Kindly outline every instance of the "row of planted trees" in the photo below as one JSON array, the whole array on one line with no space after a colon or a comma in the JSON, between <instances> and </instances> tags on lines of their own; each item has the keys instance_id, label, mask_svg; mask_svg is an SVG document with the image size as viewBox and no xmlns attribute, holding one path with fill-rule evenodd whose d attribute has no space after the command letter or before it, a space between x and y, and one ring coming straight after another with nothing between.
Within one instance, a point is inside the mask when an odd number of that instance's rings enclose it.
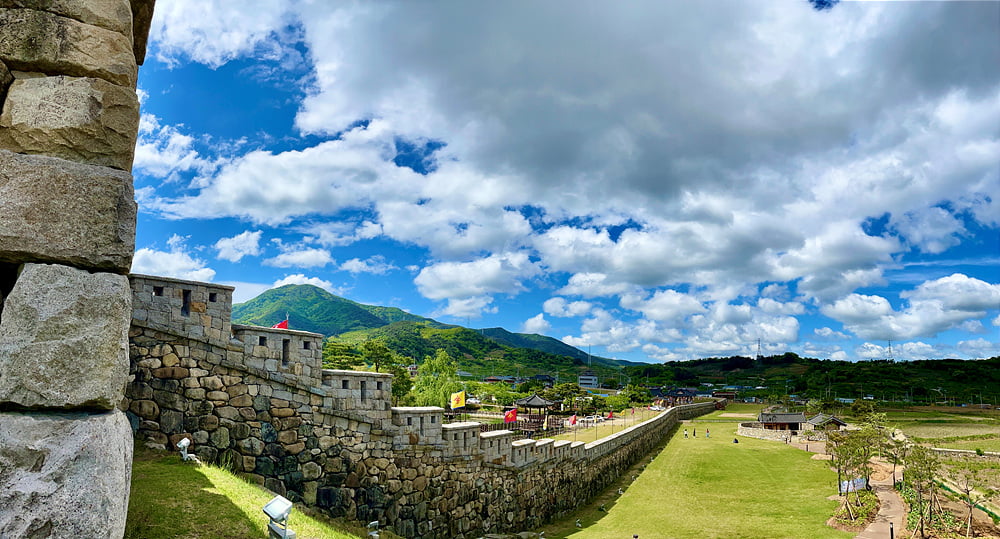
<instances>
[{"instance_id":1,"label":"row of planted trees","mask_svg":"<svg viewBox=\"0 0 1000 539\"><path fill-rule=\"evenodd\" d=\"M933 449L910 443L897 430L887 427L885 413L870 412L862 416L859 430L830 432L828 436L828 449L833 456L838 475L838 485L845 485L844 478L850 486L845 494L844 506L852 520L864 514L861 488L855 488L854 479L863 479L863 490L869 490L873 469L873 457L880 456L892 463L892 481L911 507L907 525L919 532L922 538L926 538L929 529L951 528L955 517L943 508L940 497L940 479L947 479L954 486L966 508L964 523L966 537L971 537L974 508L979 504L999 498L996 486L1000 481L1000 464L964 459L942 460ZM905 468L900 481L895 480L898 466Z\"/></svg>"}]
</instances>

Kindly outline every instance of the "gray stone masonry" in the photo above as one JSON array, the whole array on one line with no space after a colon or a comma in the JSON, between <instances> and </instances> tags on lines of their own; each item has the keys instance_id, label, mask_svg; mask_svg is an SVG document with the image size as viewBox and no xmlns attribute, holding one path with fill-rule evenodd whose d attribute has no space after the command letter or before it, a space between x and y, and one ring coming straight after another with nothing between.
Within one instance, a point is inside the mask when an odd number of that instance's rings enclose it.
<instances>
[{"instance_id":1,"label":"gray stone masonry","mask_svg":"<svg viewBox=\"0 0 1000 539\"><path fill-rule=\"evenodd\" d=\"M22 155L5 150L0 145L0 261L19 263L40 261L58 263L88 269L125 273L129 268L134 247L134 230L136 214L131 175L126 172L48 157Z\"/></svg>"},{"instance_id":2,"label":"gray stone masonry","mask_svg":"<svg viewBox=\"0 0 1000 539\"><path fill-rule=\"evenodd\" d=\"M29 413L0 412L0 487L5 507L0 509L0 536L13 538L30 537L55 537L78 538L123 537L126 519L133 446L128 422L123 413L117 412L100 414L53 414L41 415Z\"/></svg>"},{"instance_id":3,"label":"gray stone masonry","mask_svg":"<svg viewBox=\"0 0 1000 539\"><path fill-rule=\"evenodd\" d=\"M133 440L128 417L116 408L122 403L129 369L127 336L133 309L127 276L133 257L136 215L131 169L140 109L135 90L138 64L142 63L154 0L0 0L0 338L0 537L120 539L123 535L129 494ZM168 427L175 411L163 403Z\"/></svg>"},{"instance_id":4,"label":"gray stone masonry","mask_svg":"<svg viewBox=\"0 0 1000 539\"><path fill-rule=\"evenodd\" d=\"M123 398L128 368L127 326L132 307L127 278L118 274L94 273L59 265L25 264L17 281L5 303L5 315L0 321L0 404L9 403L31 408L88 409L113 410Z\"/></svg>"},{"instance_id":5,"label":"gray stone masonry","mask_svg":"<svg viewBox=\"0 0 1000 539\"><path fill-rule=\"evenodd\" d=\"M712 411L714 403L681 406L592 443L550 440L517 440L510 430L481 433L477 423L442 424L444 409L437 407L390 407L391 375L378 373L321 369L321 335L304 332L230 324L234 338L224 343L208 338L205 329L214 316L202 327L180 316L175 326L148 323L157 295L150 296L150 285L162 286L164 296L173 297L168 289L197 291L197 295L231 293L231 289L215 285L134 275L132 279L135 312L129 336L132 378L122 405L138 437L156 449L175 449L180 438L191 438L193 451L203 460L229 463L238 472L281 495L319 508L330 516L365 522L378 520L403 537L478 537L485 533L531 529L562 512L571 510L612 482L620 472L643 456L680 420Z\"/></svg>"}]
</instances>

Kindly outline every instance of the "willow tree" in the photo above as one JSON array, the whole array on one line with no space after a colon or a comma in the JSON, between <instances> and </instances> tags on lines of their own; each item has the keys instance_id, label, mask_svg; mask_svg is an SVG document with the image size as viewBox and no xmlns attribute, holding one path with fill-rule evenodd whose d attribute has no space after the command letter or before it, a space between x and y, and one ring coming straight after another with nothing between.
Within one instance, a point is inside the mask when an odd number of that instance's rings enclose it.
<instances>
[{"instance_id":1,"label":"willow tree","mask_svg":"<svg viewBox=\"0 0 1000 539\"><path fill-rule=\"evenodd\" d=\"M419 406L439 406L445 408L449 406L451 394L462 390L462 385L457 374L458 367L456 361L444 350L438 349L434 356L428 357L419 365L411 393L412 401Z\"/></svg>"}]
</instances>

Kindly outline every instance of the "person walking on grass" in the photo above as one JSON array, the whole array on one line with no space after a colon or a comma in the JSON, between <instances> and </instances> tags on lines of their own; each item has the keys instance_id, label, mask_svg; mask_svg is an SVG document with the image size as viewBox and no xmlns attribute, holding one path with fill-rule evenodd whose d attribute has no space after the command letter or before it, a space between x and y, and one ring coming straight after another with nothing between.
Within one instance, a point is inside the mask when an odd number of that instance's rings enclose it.
<instances>
[{"instance_id":1,"label":"person walking on grass","mask_svg":"<svg viewBox=\"0 0 1000 539\"><path fill-rule=\"evenodd\" d=\"M706 438L708 438L710 437L710 432L708 428L706 428L706 434L705 432Z\"/></svg>"},{"instance_id":2,"label":"person walking on grass","mask_svg":"<svg viewBox=\"0 0 1000 539\"><path fill-rule=\"evenodd\" d=\"M684 429L684 438L688 438L688 433L687 429Z\"/></svg>"}]
</instances>

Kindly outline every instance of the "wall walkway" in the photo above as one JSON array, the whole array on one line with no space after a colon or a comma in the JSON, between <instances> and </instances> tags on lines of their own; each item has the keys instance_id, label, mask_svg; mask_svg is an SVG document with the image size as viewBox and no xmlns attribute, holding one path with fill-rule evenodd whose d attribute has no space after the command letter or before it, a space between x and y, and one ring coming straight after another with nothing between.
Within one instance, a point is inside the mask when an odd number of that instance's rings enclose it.
<instances>
[{"instance_id":1,"label":"wall walkway","mask_svg":"<svg viewBox=\"0 0 1000 539\"><path fill-rule=\"evenodd\" d=\"M133 379L124 406L136 432L150 444L169 448L183 437L193 438L193 450L202 460L223 462L273 491L320 508L332 516L365 522L378 520L403 537L478 537L485 533L518 531L538 527L554 516L576 508L615 480L620 473L648 453L678 421L713 411L714 403L680 406L593 443L518 439L508 430L480 433L477 422L442 424L444 409L436 407L390 407L392 376L378 373L326 370L321 367L322 335L305 332L233 325L229 321L232 288L200 283L135 275L131 278L135 309L129 338Z\"/></svg>"}]
</instances>

